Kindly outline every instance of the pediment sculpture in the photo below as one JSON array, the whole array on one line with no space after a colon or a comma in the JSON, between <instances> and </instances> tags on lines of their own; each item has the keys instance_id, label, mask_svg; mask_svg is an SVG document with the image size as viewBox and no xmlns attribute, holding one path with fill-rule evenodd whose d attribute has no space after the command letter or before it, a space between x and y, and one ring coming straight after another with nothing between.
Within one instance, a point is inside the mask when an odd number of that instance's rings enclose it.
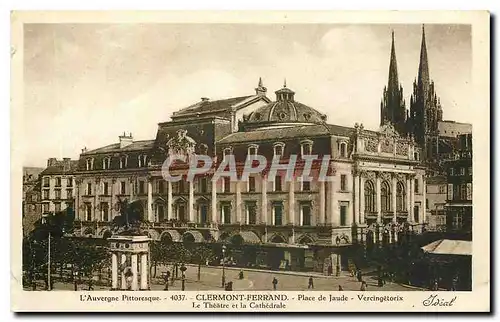
<instances>
[{"instance_id":1,"label":"pediment sculpture","mask_svg":"<svg viewBox=\"0 0 500 322\"><path fill-rule=\"evenodd\" d=\"M168 155L191 155L195 153L195 148L196 144L195 140L188 136L187 135L187 130L181 129L176 132L176 135L171 138L166 144L167 150Z\"/></svg>"}]
</instances>

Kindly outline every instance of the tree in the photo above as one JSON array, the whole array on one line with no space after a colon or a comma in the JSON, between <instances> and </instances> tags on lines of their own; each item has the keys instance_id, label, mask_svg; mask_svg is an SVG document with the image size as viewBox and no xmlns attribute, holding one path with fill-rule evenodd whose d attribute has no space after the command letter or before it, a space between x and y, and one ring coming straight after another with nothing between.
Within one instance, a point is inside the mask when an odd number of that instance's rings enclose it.
<instances>
[{"instance_id":1,"label":"tree","mask_svg":"<svg viewBox=\"0 0 500 322\"><path fill-rule=\"evenodd\" d=\"M216 257L216 255L211 245L205 244L201 244L194 246L192 249L192 258L198 265L198 271L197 276L198 282L201 278L201 265L207 263L205 262L210 261Z\"/></svg>"}]
</instances>

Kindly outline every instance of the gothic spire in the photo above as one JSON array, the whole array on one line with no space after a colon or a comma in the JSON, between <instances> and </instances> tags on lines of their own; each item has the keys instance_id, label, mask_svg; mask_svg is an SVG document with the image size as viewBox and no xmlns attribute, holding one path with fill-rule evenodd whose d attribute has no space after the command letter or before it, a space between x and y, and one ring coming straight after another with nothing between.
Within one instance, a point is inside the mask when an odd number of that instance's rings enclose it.
<instances>
[{"instance_id":1,"label":"gothic spire","mask_svg":"<svg viewBox=\"0 0 500 322\"><path fill-rule=\"evenodd\" d=\"M425 29L423 25L422 27L422 40L421 45L420 58L418 76L418 84L423 90L427 90L429 86L430 81L429 70L428 60L427 53L425 37Z\"/></svg>"},{"instance_id":2,"label":"gothic spire","mask_svg":"<svg viewBox=\"0 0 500 322\"><path fill-rule=\"evenodd\" d=\"M397 67L397 63L395 49L394 35L394 31L392 31L392 36L391 53L389 70L388 87L388 91L396 91L399 89L398 72Z\"/></svg>"}]
</instances>

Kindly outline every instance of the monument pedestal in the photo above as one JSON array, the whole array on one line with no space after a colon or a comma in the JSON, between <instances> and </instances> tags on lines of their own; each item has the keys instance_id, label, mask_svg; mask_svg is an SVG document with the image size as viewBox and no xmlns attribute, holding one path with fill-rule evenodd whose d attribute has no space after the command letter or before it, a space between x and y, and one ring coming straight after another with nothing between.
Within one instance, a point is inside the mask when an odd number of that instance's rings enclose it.
<instances>
[{"instance_id":1,"label":"monument pedestal","mask_svg":"<svg viewBox=\"0 0 500 322\"><path fill-rule=\"evenodd\" d=\"M112 279L111 290L149 290L149 244L150 238L146 236L118 236L109 237L111 255L112 269Z\"/></svg>"}]
</instances>

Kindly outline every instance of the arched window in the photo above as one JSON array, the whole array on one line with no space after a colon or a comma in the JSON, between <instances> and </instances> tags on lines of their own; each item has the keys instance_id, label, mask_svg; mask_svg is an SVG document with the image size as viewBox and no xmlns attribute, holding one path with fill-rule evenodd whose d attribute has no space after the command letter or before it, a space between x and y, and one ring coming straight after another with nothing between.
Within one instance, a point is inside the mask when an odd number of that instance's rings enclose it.
<instances>
[{"instance_id":1,"label":"arched window","mask_svg":"<svg viewBox=\"0 0 500 322\"><path fill-rule=\"evenodd\" d=\"M110 157L105 157L103 160L102 168L105 170L110 168Z\"/></svg>"},{"instance_id":2,"label":"arched window","mask_svg":"<svg viewBox=\"0 0 500 322\"><path fill-rule=\"evenodd\" d=\"M274 155L275 157L279 157L283 156L284 148L285 144L281 142L277 142L273 144L274 150Z\"/></svg>"},{"instance_id":3,"label":"arched window","mask_svg":"<svg viewBox=\"0 0 500 322\"><path fill-rule=\"evenodd\" d=\"M258 145L254 144L250 144L248 147L248 151L247 152L249 156L253 156L257 155L258 149Z\"/></svg>"},{"instance_id":4,"label":"arched window","mask_svg":"<svg viewBox=\"0 0 500 322\"><path fill-rule=\"evenodd\" d=\"M340 157L344 158L347 157L347 144L345 142L341 142L343 143L340 143L339 148L339 153Z\"/></svg>"},{"instance_id":5,"label":"arched window","mask_svg":"<svg viewBox=\"0 0 500 322\"><path fill-rule=\"evenodd\" d=\"M86 159L86 170L93 170L93 166L94 160L93 158L88 158L90 159Z\"/></svg>"},{"instance_id":6,"label":"arched window","mask_svg":"<svg viewBox=\"0 0 500 322\"><path fill-rule=\"evenodd\" d=\"M406 198L406 194L404 185L402 182L398 182L397 184L396 203L396 210L399 211L405 211L406 209L406 201L405 203Z\"/></svg>"},{"instance_id":7,"label":"arched window","mask_svg":"<svg viewBox=\"0 0 500 322\"><path fill-rule=\"evenodd\" d=\"M384 181L381 186L381 211L383 212L387 212L391 210L391 192L389 183L386 181Z\"/></svg>"},{"instance_id":8,"label":"arched window","mask_svg":"<svg viewBox=\"0 0 500 322\"><path fill-rule=\"evenodd\" d=\"M122 169L127 167L127 156L124 156L120 157L120 168Z\"/></svg>"},{"instance_id":9,"label":"arched window","mask_svg":"<svg viewBox=\"0 0 500 322\"><path fill-rule=\"evenodd\" d=\"M147 155L139 155L138 158L138 165L139 167L143 167L147 166Z\"/></svg>"},{"instance_id":10,"label":"arched window","mask_svg":"<svg viewBox=\"0 0 500 322\"><path fill-rule=\"evenodd\" d=\"M365 204L365 212L372 213L376 212L375 207L376 207L375 202L375 192L374 185L372 181L367 181L365 184L364 190Z\"/></svg>"}]
</instances>

